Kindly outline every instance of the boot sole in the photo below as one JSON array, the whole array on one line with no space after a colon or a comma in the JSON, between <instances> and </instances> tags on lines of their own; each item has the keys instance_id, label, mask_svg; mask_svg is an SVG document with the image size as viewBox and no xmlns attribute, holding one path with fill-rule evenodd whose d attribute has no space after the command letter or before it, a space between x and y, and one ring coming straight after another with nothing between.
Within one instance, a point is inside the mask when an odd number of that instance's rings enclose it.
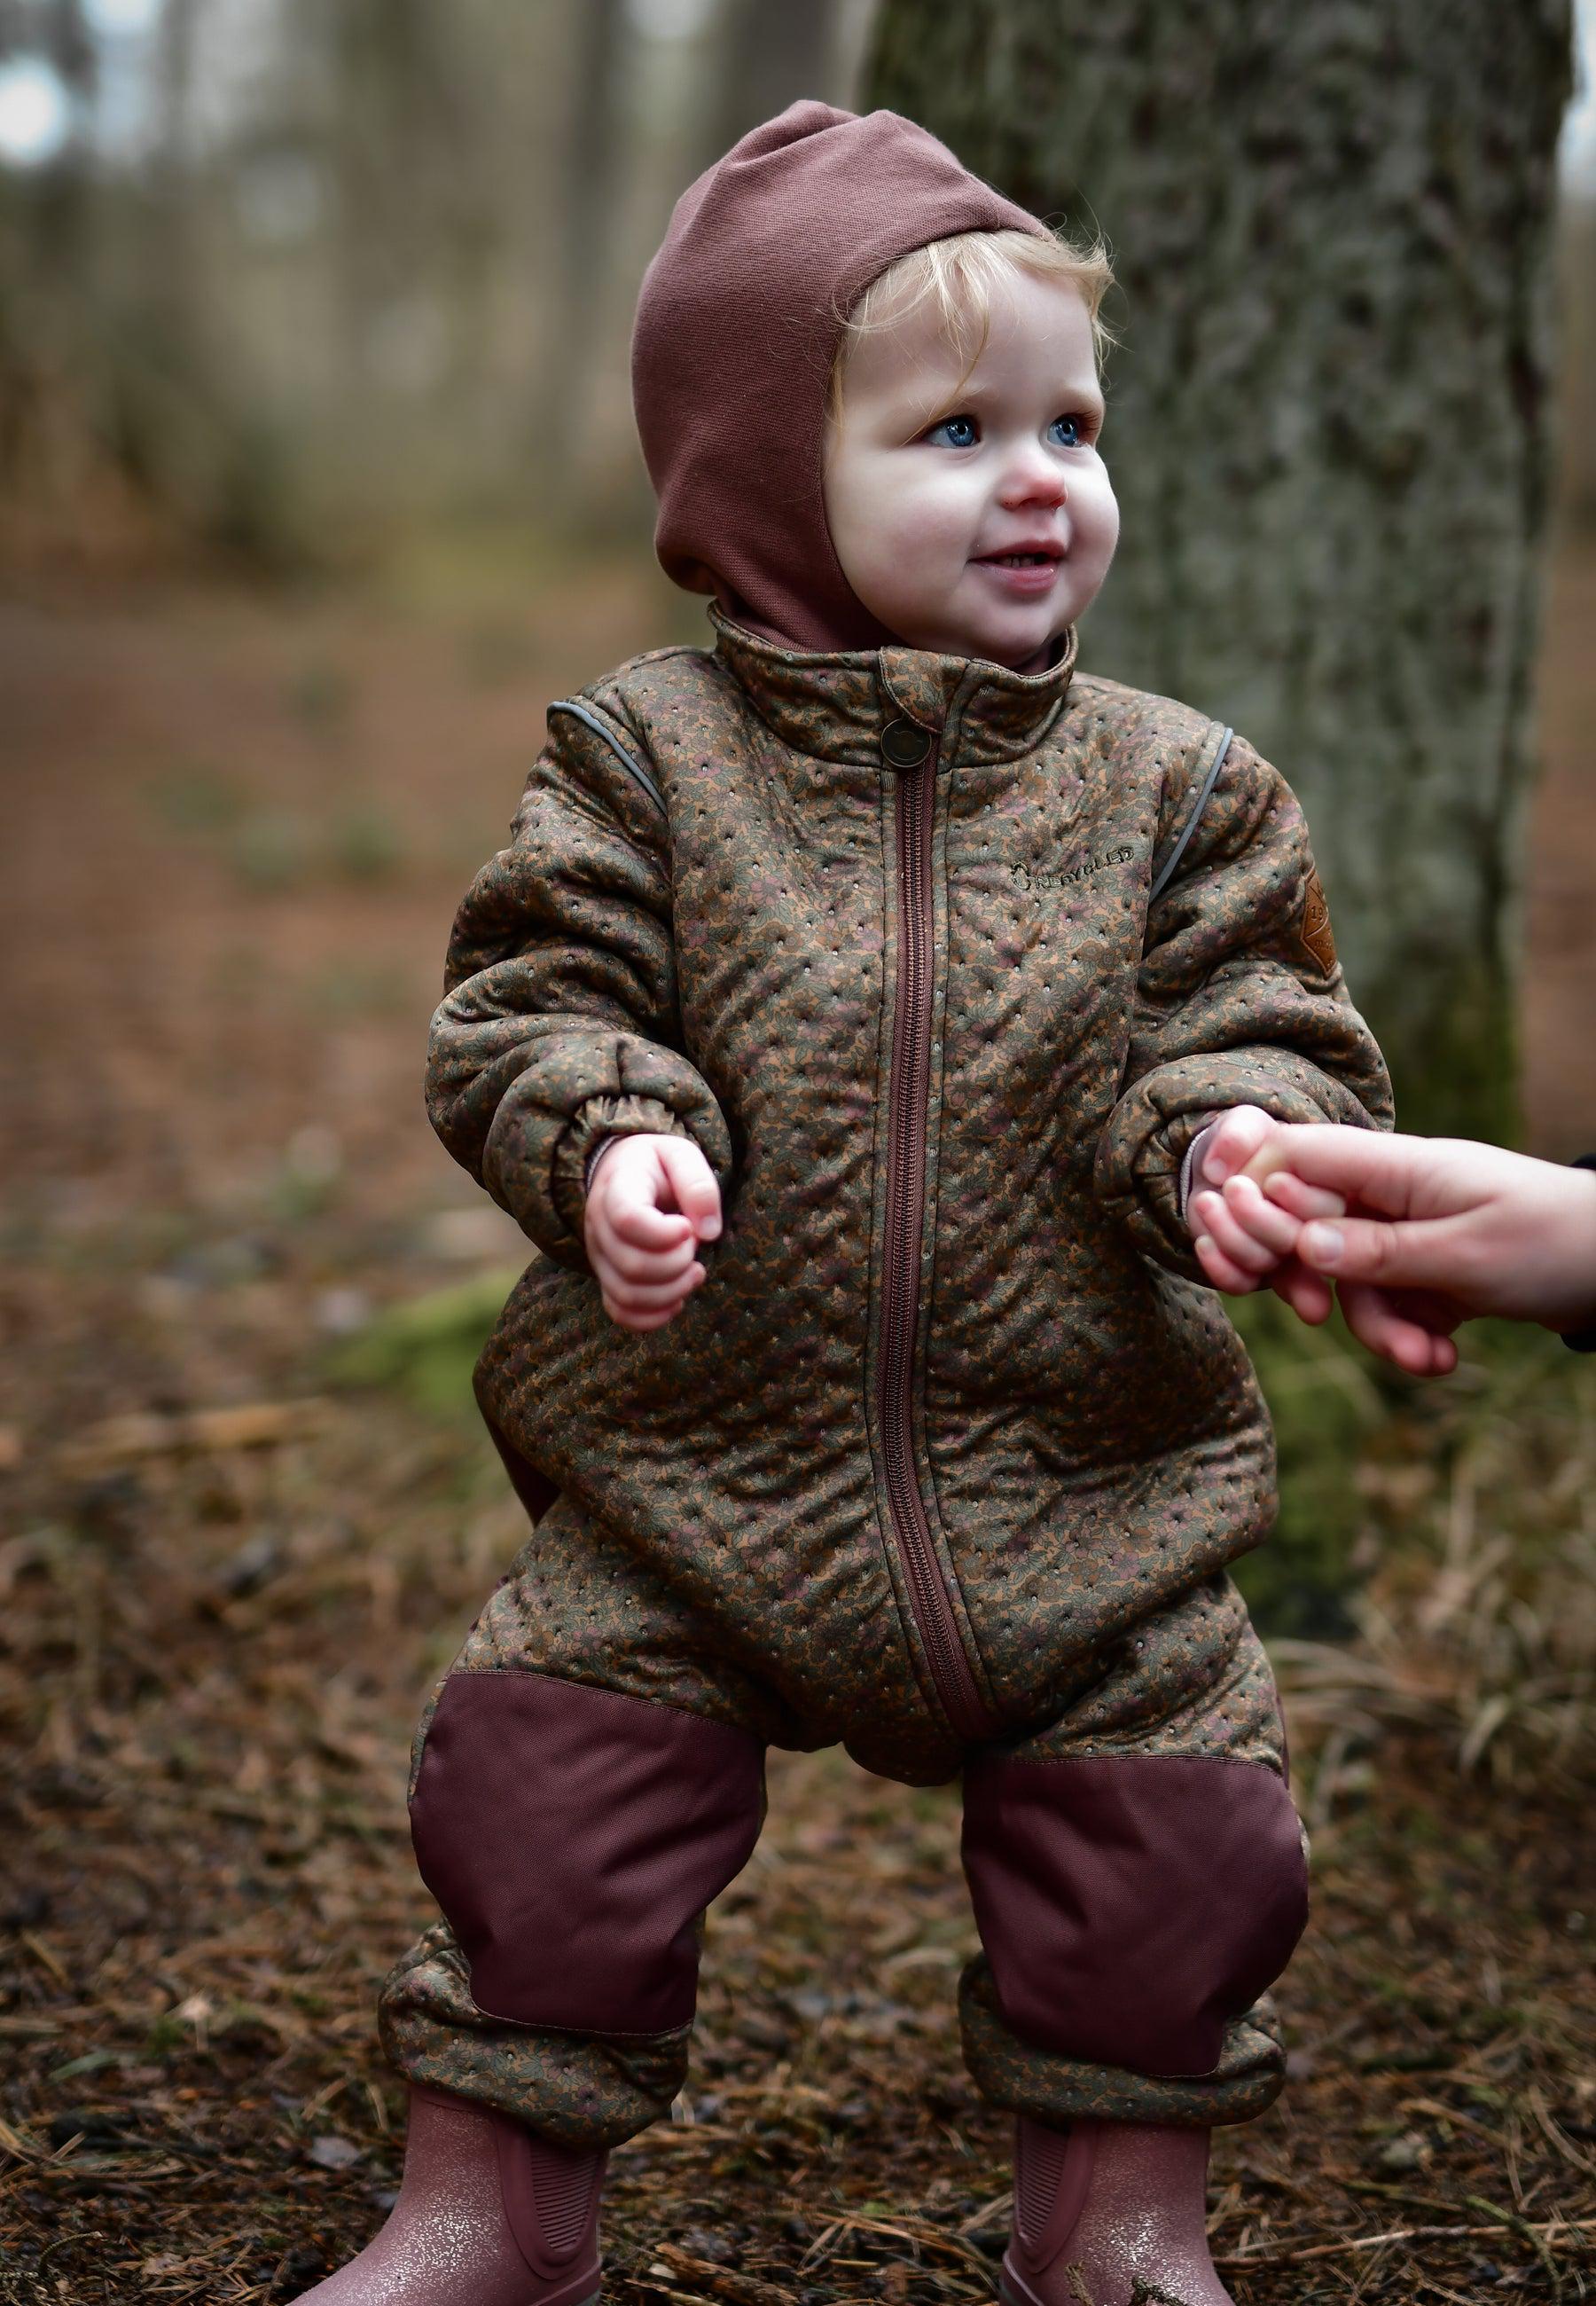
<instances>
[{"instance_id":1,"label":"boot sole","mask_svg":"<svg viewBox=\"0 0 1596 2306\"><path fill-rule=\"evenodd\" d=\"M548 2291L539 2293L539 2297L545 2300L545 2306L601 2306L603 2286L600 2270L595 2268L589 2274L568 2276ZM592 2287L578 2289L578 2285L592 2282Z\"/></svg>"}]
</instances>

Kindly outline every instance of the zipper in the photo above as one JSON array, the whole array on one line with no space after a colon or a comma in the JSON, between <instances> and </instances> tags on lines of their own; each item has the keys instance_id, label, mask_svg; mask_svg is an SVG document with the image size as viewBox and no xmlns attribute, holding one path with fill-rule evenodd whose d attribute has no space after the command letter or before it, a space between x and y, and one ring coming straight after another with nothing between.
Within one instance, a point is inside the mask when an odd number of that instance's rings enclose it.
<instances>
[{"instance_id":1,"label":"zipper","mask_svg":"<svg viewBox=\"0 0 1596 2306\"><path fill-rule=\"evenodd\" d=\"M938 747L933 743L917 766L899 759L896 810L899 953L891 1069L888 1184L877 1396L892 1530L910 1594L911 1613L923 1643L939 1699L955 1730L970 1741L991 1736L998 1726L977 1686L934 1542L914 1460L911 1395L922 1247L933 981L932 829ZM894 722L885 735L890 739L914 724Z\"/></svg>"}]
</instances>

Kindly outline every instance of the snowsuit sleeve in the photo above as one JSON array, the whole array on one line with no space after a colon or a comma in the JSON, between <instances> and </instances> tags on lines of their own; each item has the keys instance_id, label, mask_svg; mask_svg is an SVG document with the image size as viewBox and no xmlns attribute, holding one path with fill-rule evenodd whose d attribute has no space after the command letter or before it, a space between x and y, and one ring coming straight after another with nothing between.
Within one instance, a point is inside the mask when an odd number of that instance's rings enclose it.
<instances>
[{"instance_id":1,"label":"snowsuit sleeve","mask_svg":"<svg viewBox=\"0 0 1596 2306\"><path fill-rule=\"evenodd\" d=\"M1234 1104L1256 1104L1284 1122L1326 1122L1389 1129L1393 1118L1389 1080L1378 1046L1348 996L1301 808L1284 779L1247 744L1236 738L1176 875L1150 907L1120 1093L1097 1149L1096 1188L1101 1203L1123 1223L1140 1251L1178 1273L1206 1284L1179 1206L1181 1162L1197 1132Z\"/></svg>"},{"instance_id":2,"label":"snowsuit sleeve","mask_svg":"<svg viewBox=\"0 0 1596 2306\"><path fill-rule=\"evenodd\" d=\"M717 1097L684 1051L679 1008L667 819L601 734L574 714L560 713L531 773L506 847L478 875L457 912L448 952L444 998L432 1021L426 1079L428 1115L445 1145L552 1260L574 1270L590 1270L583 1238L586 1157L602 1136L672 1132L696 1141L726 1194L732 1168L732 1145ZM643 747L618 724L617 736L634 755Z\"/></svg>"}]
</instances>

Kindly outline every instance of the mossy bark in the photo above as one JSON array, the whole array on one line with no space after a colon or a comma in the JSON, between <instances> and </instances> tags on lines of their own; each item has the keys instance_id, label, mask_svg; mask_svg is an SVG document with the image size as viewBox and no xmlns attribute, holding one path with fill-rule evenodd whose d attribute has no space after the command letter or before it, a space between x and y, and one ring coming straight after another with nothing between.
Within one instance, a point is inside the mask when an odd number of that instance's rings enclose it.
<instances>
[{"instance_id":1,"label":"mossy bark","mask_svg":"<svg viewBox=\"0 0 1596 2306\"><path fill-rule=\"evenodd\" d=\"M1178 9L1150 0L882 0L864 98L908 113L946 139L968 163L1037 212L1109 236L1120 284L1105 449L1123 511L1120 559L1083 631L1083 662L1230 720L1284 768L1307 807L1350 984L1387 1048L1404 1126L1503 1137L1514 1129L1514 973L1549 410L1548 326L1554 148L1572 64L1566 0L1191 0Z\"/></svg>"}]
</instances>

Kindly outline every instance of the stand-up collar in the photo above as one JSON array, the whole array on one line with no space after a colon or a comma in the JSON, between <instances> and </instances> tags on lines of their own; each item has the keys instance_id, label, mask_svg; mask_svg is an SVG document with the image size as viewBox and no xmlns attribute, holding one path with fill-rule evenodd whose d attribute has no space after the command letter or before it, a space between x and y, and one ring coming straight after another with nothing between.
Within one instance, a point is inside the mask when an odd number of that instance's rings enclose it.
<instances>
[{"instance_id":1,"label":"stand-up collar","mask_svg":"<svg viewBox=\"0 0 1596 2306\"><path fill-rule=\"evenodd\" d=\"M1076 635L1067 630L1055 664L1037 674L1020 673L986 660L947 655L896 645L849 653L809 653L790 649L747 630L712 604L708 612L716 633L716 653L777 737L808 756L850 763L911 766L925 755L922 732L940 745L944 761L956 756L975 763L1018 758L1034 747L1064 705L1076 661Z\"/></svg>"}]
</instances>

